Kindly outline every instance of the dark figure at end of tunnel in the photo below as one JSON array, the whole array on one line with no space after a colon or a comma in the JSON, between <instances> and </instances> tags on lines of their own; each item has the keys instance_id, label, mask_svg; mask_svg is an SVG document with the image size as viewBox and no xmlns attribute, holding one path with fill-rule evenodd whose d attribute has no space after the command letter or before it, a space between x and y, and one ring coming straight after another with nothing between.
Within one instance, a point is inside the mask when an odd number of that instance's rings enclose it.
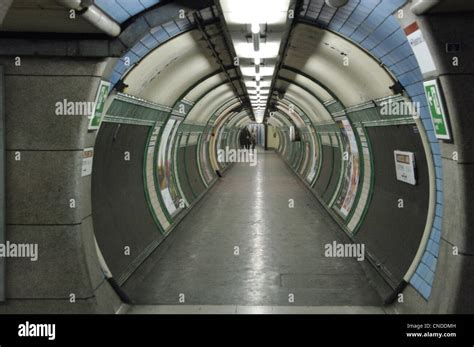
<instances>
[{"instance_id":1,"label":"dark figure at end of tunnel","mask_svg":"<svg viewBox=\"0 0 474 347\"><path fill-rule=\"evenodd\" d=\"M252 131L250 135L250 141L251 149L254 150L256 146L256 132L254 131Z\"/></svg>"},{"instance_id":2,"label":"dark figure at end of tunnel","mask_svg":"<svg viewBox=\"0 0 474 347\"><path fill-rule=\"evenodd\" d=\"M240 134L240 143L241 147L245 149L249 149L250 145L250 138L251 136L249 131L247 128L243 128Z\"/></svg>"}]
</instances>

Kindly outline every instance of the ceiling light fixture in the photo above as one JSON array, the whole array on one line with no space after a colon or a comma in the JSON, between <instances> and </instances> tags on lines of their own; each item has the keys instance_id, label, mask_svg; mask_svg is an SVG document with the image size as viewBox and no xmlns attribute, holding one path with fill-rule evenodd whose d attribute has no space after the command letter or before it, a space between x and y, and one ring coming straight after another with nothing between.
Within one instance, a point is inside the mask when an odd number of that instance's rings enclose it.
<instances>
[{"instance_id":1,"label":"ceiling light fixture","mask_svg":"<svg viewBox=\"0 0 474 347\"><path fill-rule=\"evenodd\" d=\"M226 23L233 26L241 26L241 28L231 32L231 38L233 42L236 56L242 59L251 59L254 65L247 60L247 65L240 67L247 93L251 102L251 109L254 113L256 122L262 123L266 112L269 90L272 78L275 72L273 61L278 59L282 38L279 28L287 25L289 21L288 10L292 1L288 0L218 0L220 4ZM263 31L271 33L269 37L262 38ZM268 66L263 65L263 58L269 64ZM251 38L250 43L248 36L250 28Z\"/></svg>"},{"instance_id":2,"label":"ceiling light fixture","mask_svg":"<svg viewBox=\"0 0 474 347\"><path fill-rule=\"evenodd\" d=\"M258 34L254 34L252 35L253 37L253 43L254 51L257 52L260 50L260 35Z\"/></svg>"},{"instance_id":3,"label":"ceiling light fixture","mask_svg":"<svg viewBox=\"0 0 474 347\"><path fill-rule=\"evenodd\" d=\"M260 24L256 22L255 22L251 24L251 32L254 34L259 34L260 32Z\"/></svg>"},{"instance_id":4,"label":"ceiling light fixture","mask_svg":"<svg viewBox=\"0 0 474 347\"><path fill-rule=\"evenodd\" d=\"M287 17L287 12L290 4L290 0L220 0L220 3L227 22L234 24L267 23L265 24L285 24Z\"/></svg>"}]
</instances>

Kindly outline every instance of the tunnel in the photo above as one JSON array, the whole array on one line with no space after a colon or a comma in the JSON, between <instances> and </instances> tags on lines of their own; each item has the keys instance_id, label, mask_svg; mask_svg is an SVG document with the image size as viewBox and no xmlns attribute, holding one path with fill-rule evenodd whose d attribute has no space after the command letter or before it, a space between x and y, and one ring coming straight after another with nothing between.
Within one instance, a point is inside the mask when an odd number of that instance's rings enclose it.
<instances>
[{"instance_id":1,"label":"tunnel","mask_svg":"<svg viewBox=\"0 0 474 347\"><path fill-rule=\"evenodd\" d=\"M126 0L2 0L0 4L0 90L1 146L0 314L127 314L182 313L451 314L474 313L474 238L473 234L474 124L470 98L474 90L473 2L465 0L222 0L218 1Z\"/></svg>"}]
</instances>

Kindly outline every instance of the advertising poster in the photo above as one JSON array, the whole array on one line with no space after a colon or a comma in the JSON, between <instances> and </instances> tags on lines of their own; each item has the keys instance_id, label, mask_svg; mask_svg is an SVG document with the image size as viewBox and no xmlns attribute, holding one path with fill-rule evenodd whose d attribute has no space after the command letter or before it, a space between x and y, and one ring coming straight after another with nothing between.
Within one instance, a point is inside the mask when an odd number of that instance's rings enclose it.
<instances>
[{"instance_id":1,"label":"advertising poster","mask_svg":"<svg viewBox=\"0 0 474 347\"><path fill-rule=\"evenodd\" d=\"M172 149L175 136L180 123L180 121L175 119L169 119L162 133L158 155L158 180L162 198L165 205L170 215L173 215L177 212L180 198L176 188L172 181L171 173L172 171Z\"/></svg>"},{"instance_id":2,"label":"advertising poster","mask_svg":"<svg viewBox=\"0 0 474 347\"><path fill-rule=\"evenodd\" d=\"M209 167L208 151L209 145L209 141L210 137L208 136L203 136L201 140L200 153L201 153L200 158L201 168L203 172L206 183L209 183L212 179L212 175L211 171Z\"/></svg>"},{"instance_id":3,"label":"advertising poster","mask_svg":"<svg viewBox=\"0 0 474 347\"><path fill-rule=\"evenodd\" d=\"M175 180L175 176L173 175L174 171L174 163L176 162L173 158L173 150L176 146L175 142L178 141L176 140L178 129L182 121L181 120L177 120L174 127L169 140L167 144L167 164L168 166L167 177L169 184L169 190L173 204L176 208L178 213L181 208L179 207L181 198Z\"/></svg>"},{"instance_id":4,"label":"advertising poster","mask_svg":"<svg viewBox=\"0 0 474 347\"><path fill-rule=\"evenodd\" d=\"M342 120L338 122L341 131L344 147L343 156L347 157L343 161L346 165L342 184L340 192L336 200L335 205L337 212L341 214L344 218L347 217L352 207L356 197L359 180L360 171L359 162L359 155L356 138L349 121L347 120Z\"/></svg>"},{"instance_id":5,"label":"advertising poster","mask_svg":"<svg viewBox=\"0 0 474 347\"><path fill-rule=\"evenodd\" d=\"M311 134L312 141L314 150L314 157L312 162L312 166L307 178L308 183L311 183L314 179L316 175L316 173L319 157L319 149L316 139L315 141L315 137L314 130Z\"/></svg>"},{"instance_id":6,"label":"advertising poster","mask_svg":"<svg viewBox=\"0 0 474 347\"><path fill-rule=\"evenodd\" d=\"M301 167L301 173L303 174L307 168L308 167L308 163L311 159L310 157L311 153L310 149L310 145L308 141L305 141L304 144L304 149L305 147L304 154L304 161L302 166Z\"/></svg>"}]
</instances>

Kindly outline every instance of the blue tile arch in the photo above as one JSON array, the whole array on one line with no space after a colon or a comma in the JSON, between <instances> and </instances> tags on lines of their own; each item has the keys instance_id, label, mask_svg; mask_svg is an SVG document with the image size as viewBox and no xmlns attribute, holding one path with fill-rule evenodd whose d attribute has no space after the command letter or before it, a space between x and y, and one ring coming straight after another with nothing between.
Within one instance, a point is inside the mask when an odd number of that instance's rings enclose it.
<instances>
[{"instance_id":1,"label":"blue tile arch","mask_svg":"<svg viewBox=\"0 0 474 347\"><path fill-rule=\"evenodd\" d=\"M195 24L193 18L186 18L184 19L176 19L159 26L152 28L120 58L114 67L111 76L110 81L113 87L134 65L139 63L145 56L165 42L185 32L195 28Z\"/></svg>"},{"instance_id":2,"label":"blue tile arch","mask_svg":"<svg viewBox=\"0 0 474 347\"><path fill-rule=\"evenodd\" d=\"M411 99L421 103L421 119L429 140L436 174L436 214L429 240L420 263L415 273L410 280L413 287L426 299L430 297L439 251L443 205L442 171L440 149L439 144L434 134L423 87L423 78L415 57L402 29L392 13L405 4L407 0L350 0L346 6L337 10L332 9L325 5L323 0L305 0L301 16L304 20L336 32L362 47L383 63L403 85ZM130 69L151 51L170 39L194 27L193 21L189 19L171 21L161 26L153 28L128 51L117 63L112 74L111 82L114 86L126 73ZM122 23L133 16L160 2L159 0L95 0L96 5L118 22ZM131 60L129 66L125 65L126 56Z\"/></svg>"},{"instance_id":3,"label":"blue tile arch","mask_svg":"<svg viewBox=\"0 0 474 347\"><path fill-rule=\"evenodd\" d=\"M181 34L196 28L196 24L193 16L187 16L184 18L175 18L161 25L154 27L150 27L147 33L137 40L133 46L119 59L113 69L110 79L112 86L116 85L118 81L122 79L126 74L148 54L162 44L173 38L178 36ZM198 10L199 14L204 18L208 20L213 20L217 19L215 14L210 7ZM150 4L155 0L140 0L140 3L145 4ZM122 0L116 0L117 2Z\"/></svg>"},{"instance_id":4,"label":"blue tile arch","mask_svg":"<svg viewBox=\"0 0 474 347\"><path fill-rule=\"evenodd\" d=\"M410 279L410 283L427 301L430 297L439 253L439 248L442 226L443 198L443 183L441 157L439 144L434 133L423 86L423 78L414 54L398 21L392 14L406 3L406 0L349 0L348 4L336 10L332 9L325 5L324 0L304 0L301 18L305 21L335 32L364 48L388 68L404 87L411 99L420 103L421 107L421 119L430 143L431 153L435 167L436 183L436 202L435 217L429 239L421 260L414 274Z\"/></svg>"},{"instance_id":5,"label":"blue tile arch","mask_svg":"<svg viewBox=\"0 0 474 347\"><path fill-rule=\"evenodd\" d=\"M96 6L106 13L114 20L119 23L123 23L131 17L155 5L160 3L163 0L95 0L94 2Z\"/></svg>"}]
</instances>

